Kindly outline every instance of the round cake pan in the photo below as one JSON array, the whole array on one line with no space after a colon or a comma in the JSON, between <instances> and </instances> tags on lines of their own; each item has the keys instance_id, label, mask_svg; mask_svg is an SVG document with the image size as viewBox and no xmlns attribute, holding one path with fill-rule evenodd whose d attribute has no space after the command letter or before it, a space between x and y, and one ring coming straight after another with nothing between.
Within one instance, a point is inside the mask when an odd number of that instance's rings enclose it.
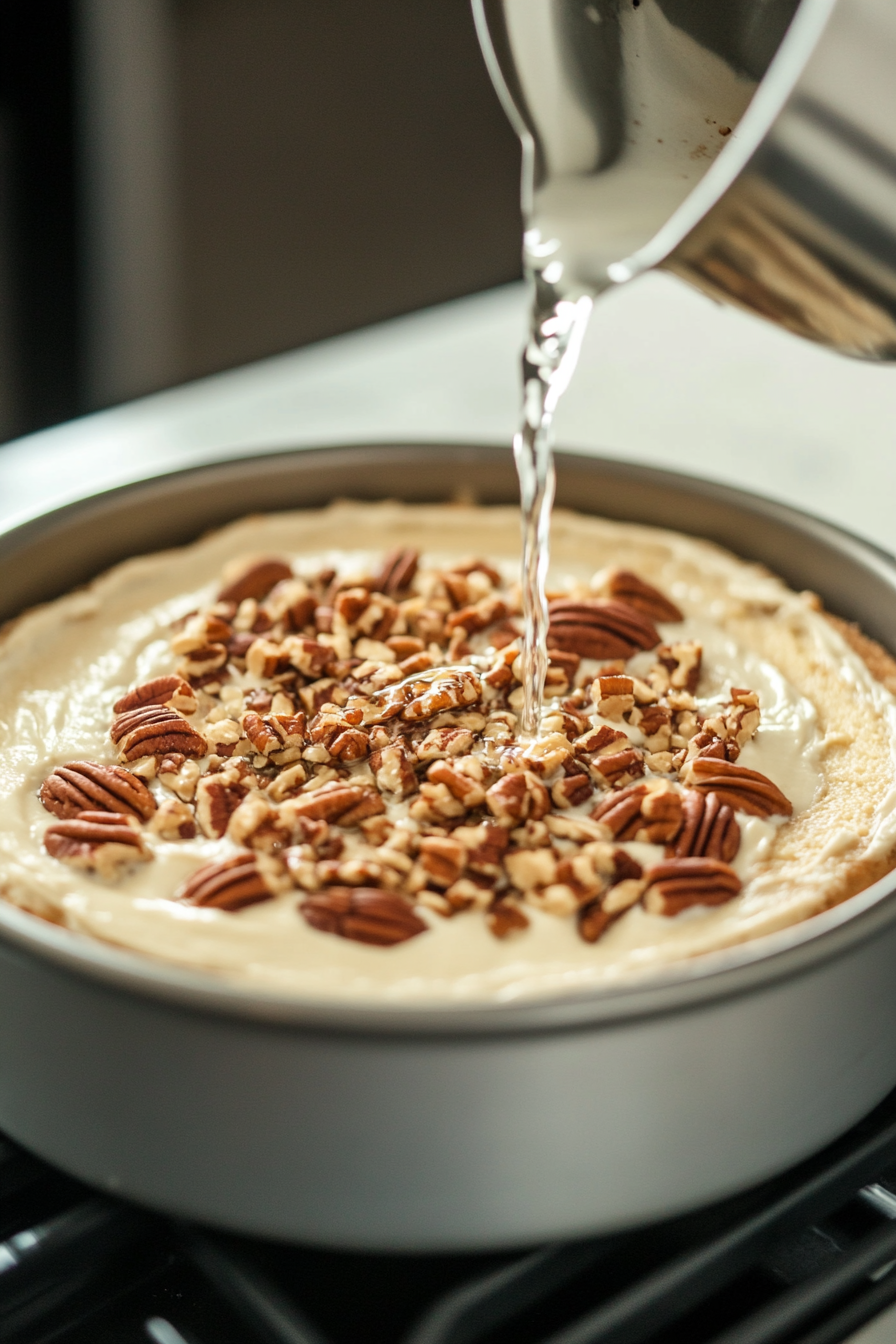
<instances>
[{"instance_id":1,"label":"round cake pan","mask_svg":"<svg viewBox=\"0 0 896 1344\"><path fill-rule=\"evenodd\" d=\"M166 1211L243 1231L340 1247L435 1250L508 1246L615 1229L672 1214L744 1188L798 1161L850 1126L896 1084L896 879L886 878L845 904L790 929L677 967L629 988L513 1003L443 1007L339 1005L258 994L81 937L0 902L0 1128L43 1157L89 1182ZM66 591L124 557L181 543L247 512L323 505L335 497L437 501L462 493L483 503L516 501L516 481L509 449L430 445L354 447L259 456L178 473L114 490L30 520L0 534L0 613L7 618ZM558 501L578 510L700 534L767 565L797 588L814 588L833 612L855 620L887 647L896 649L896 564L878 549L795 510L734 490L669 473L576 455L560 455Z\"/></svg>"}]
</instances>

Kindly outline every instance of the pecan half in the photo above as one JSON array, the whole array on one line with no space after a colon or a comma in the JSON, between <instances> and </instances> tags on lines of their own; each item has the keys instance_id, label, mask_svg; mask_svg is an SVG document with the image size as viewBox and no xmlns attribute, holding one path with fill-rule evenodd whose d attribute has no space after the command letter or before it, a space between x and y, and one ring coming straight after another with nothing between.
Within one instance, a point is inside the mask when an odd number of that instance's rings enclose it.
<instances>
[{"instance_id":1,"label":"pecan half","mask_svg":"<svg viewBox=\"0 0 896 1344\"><path fill-rule=\"evenodd\" d=\"M78 817L61 820L50 825L44 835L44 845L50 856L74 866L98 871L102 876L111 877L125 864L148 861L152 856L140 836L138 825L132 817L104 811L84 811Z\"/></svg>"},{"instance_id":2,"label":"pecan half","mask_svg":"<svg viewBox=\"0 0 896 1344\"><path fill-rule=\"evenodd\" d=\"M152 705L124 713L114 721L110 733L113 742L118 745L121 759L131 760L150 755L160 756L175 752L188 757L199 757L207 755L207 741L180 714L166 707Z\"/></svg>"},{"instance_id":3,"label":"pecan half","mask_svg":"<svg viewBox=\"0 0 896 1344\"><path fill-rule=\"evenodd\" d=\"M332 781L309 793L292 800L291 809L294 815L331 822L337 821L344 815L360 804L370 790L339 781Z\"/></svg>"},{"instance_id":4,"label":"pecan half","mask_svg":"<svg viewBox=\"0 0 896 1344\"><path fill-rule=\"evenodd\" d=\"M385 555L380 572L373 579L373 589L393 597L408 590L416 574L419 558L419 552L410 548L396 548Z\"/></svg>"},{"instance_id":5,"label":"pecan half","mask_svg":"<svg viewBox=\"0 0 896 1344\"><path fill-rule=\"evenodd\" d=\"M597 660L627 658L640 649L651 649L660 643L660 636L651 622L633 607L612 599L559 599L550 603L549 646Z\"/></svg>"},{"instance_id":6,"label":"pecan half","mask_svg":"<svg viewBox=\"0 0 896 1344\"><path fill-rule=\"evenodd\" d=\"M131 690L114 704L113 711L116 715L151 705L167 705L188 715L196 711L197 705L196 695L192 687L177 673L158 677Z\"/></svg>"},{"instance_id":7,"label":"pecan half","mask_svg":"<svg viewBox=\"0 0 896 1344\"><path fill-rule=\"evenodd\" d=\"M678 622L683 620L683 615L679 608L661 592L632 571L621 569L612 569L607 576L604 589L608 596L615 598L633 607L650 620L656 622Z\"/></svg>"},{"instance_id":8,"label":"pecan half","mask_svg":"<svg viewBox=\"0 0 896 1344\"><path fill-rule=\"evenodd\" d=\"M706 857L670 858L650 868L645 875L648 884L644 899L645 907L649 913L672 916L694 905L712 906L726 903L739 893L742 885L736 873L727 863Z\"/></svg>"},{"instance_id":9,"label":"pecan half","mask_svg":"<svg viewBox=\"0 0 896 1344\"><path fill-rule=\"evenodd\" d=\"M176 898L188 904L234 912L251 905L271 899L273 894L259 868L254 854L241 852L224 861L207 864L199 868L177 891Z\"/></svg>"},{"instance_id":10,"label":"pecan half","mask_svg":"<svg viewBox=\"0 0 896 1344\"><path fill-rule=\"evenodd\" d=\"M723 801L716 792L703 793L693 789L687 789L680 795L683 824L675 842L666 852L671 857L708 857L730 863L737 854L740 844L740 830L731 806Z\"/></svg>"},{"instance_id":11,"label":"pecan half","mask_svg":"<svg viewBox=\"0 0 896 1344\"><path fill-rule=\"evenodd\" d=\"M793 806L773 782L760 773L730 762L712 757L697 756L682 771L682 780L693 788L706 793L714 792L734 810L762 817L775 815L792 816Z\"/></svg>"},{"instance_id":12,"label":"pecan half","mask_svg":"<svg viewBox=\"0 0 896 1344\"><path fill-rule=\"evenodd\" d=\"M125 768L80 761L74 761L58 767L43 781L39 793L40 800L45 808L56 816L62 818L74 817L86 811L106 811L112 813L129 814L145 822L156 811L156 801L142 780Z\"/></svg>"},{"instance_id":13,"label":"pecan half","mask_svg":"<svg viewBox=\"0 0 896 1344\"><path fill-rule=\"evenodd\" d=\"M392 946L408 940L426 931L428 926L413 910L405 899L389 891L376 888L335 886L304 899L298 908L309 925L322 932L334 934L350 940L380 946Z\"/></svg>"},{"instance_id":14,"label":"pecan half","mask_svg":"<svg viewBox=\"0 0 896 1344\"><path fill-rule=\"evenodd\" d=\"M265 557L244 563L237 573L221 590L218 595L218 601L227 601L239 603L249 598L259 600L264 599L277 583L293 577L291 566L281 559L273 557Z\"/></svg>"}]
</instances>

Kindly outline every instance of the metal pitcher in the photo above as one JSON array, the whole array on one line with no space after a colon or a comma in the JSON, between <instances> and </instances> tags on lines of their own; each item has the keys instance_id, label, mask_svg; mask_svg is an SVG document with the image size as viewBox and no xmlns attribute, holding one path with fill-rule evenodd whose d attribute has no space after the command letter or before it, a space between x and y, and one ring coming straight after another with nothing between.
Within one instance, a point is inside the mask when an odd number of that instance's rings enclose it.
<instances>
[{"instance_id":1,"label":"metal pitcher","mask_svg":"<svg viewBox=\"0 0 896 1344\"><path fill-rule=\"evenodd\" d=\"M730 302L843 353L871 360L896 360L896 0L473 0L474 16L491 77L523 144L524 261L541 292L541 309L554 300L593 295L657 266L673 271L715 299Z\"/></svg>"}]
</instances>

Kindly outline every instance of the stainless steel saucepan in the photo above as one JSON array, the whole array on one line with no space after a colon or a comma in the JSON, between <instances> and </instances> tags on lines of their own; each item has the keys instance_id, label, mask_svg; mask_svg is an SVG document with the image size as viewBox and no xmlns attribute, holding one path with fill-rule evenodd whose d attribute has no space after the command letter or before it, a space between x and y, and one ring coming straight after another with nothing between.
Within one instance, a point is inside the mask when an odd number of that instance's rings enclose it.
<instances>
[{"instance_id":1,"label":"stainless steel saucepan","mask_svg":"<svg viewBox=\"0 0 896 1344\"><path fill-rule=\"evenodd\" d=\"M856 1121L896 1083L896 881L894 877L809 922L728 951L666 970L645 986L508 1004L441 1007L334 1005L261 995L88 940L0 903L0 1127L37 1153L87 1181L161 1209L244 1231L343 1247L422 1250L504 1246L622 1227L695 1206L763 1179L817 1149ZM0 603L6 616L59 594L125 556L178 543L251 510L321 505L335 496L444 500L461 480L484 503L516 500L514 467L505 449L407 446L276 454L183 472L108 492L37 518L0 535ZM764 561L797 588L814 587L833 611L860 621L867 632L896 649L896 563L866 543L790 509L734 490L667 473L589 458L560 456L560 502L609 516L669 526L718 540L744 556Z\"/></svg>"}]
</instances>

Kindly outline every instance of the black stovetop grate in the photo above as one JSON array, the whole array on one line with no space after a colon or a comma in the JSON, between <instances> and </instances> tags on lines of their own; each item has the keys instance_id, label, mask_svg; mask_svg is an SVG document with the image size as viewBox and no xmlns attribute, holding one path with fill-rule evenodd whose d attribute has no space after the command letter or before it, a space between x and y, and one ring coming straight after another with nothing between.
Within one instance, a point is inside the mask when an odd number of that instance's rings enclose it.
<instances>
[{"instance_id":1,"label":"black stovetop grate","mask_svg":"<svg viewBox=\"0 0 896 1344\"><path fill-rule=\"evenodd\" d=\"M0 1340L12 1344L388 1344L838 1344L896 1299L896 1193L896 1097L896 1091L861 1124L818 1156L754 1191L691 1215L630 1233L503 1255L393 1256L338 1253L235 1237L167 1220L97 1195L7 1143L0 1148Z\"/></svg>"}]
</instances>

